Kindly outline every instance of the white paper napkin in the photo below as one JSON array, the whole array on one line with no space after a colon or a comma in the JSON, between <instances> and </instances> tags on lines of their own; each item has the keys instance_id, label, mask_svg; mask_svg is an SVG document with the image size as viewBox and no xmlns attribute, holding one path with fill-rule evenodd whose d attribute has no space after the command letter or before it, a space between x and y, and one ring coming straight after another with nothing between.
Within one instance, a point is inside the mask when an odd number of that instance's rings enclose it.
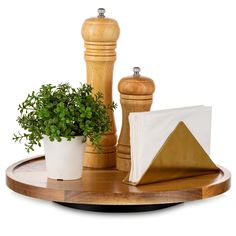
<instances>
[{"instance_id":1,"label":"white paper napkin","mask_svg":"<svg viewBox=\"0 0 236 236\"><path fill-rule=\"evenodd\" d=\"M211 107L205 106L194 106L192 107L187 107L147 112L142 112L130 113L129 117L130 129L131 160L131 169L129 179L129 181L134 182L138 182L145 172L149 166L151 162L166 140L167 138L177 125L182 120L188 128L198 141L209 156L210 154L211 123Z\"/></svg>"}]
</instances>

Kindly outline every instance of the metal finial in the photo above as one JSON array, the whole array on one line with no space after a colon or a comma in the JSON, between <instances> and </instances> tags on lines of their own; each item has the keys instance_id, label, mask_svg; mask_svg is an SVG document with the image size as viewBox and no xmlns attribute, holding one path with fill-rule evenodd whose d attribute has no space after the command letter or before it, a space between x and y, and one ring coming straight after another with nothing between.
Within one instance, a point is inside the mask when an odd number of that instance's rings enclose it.
<instances>
[{"instance_id":1,"label":"metal finial","mask_svg":"<svg viewBox=\"0 0 236 236\"><path fill-rule=\"evenodd\" d=\"M99 8L98 11L99 15L97 16L100 18L104 18L105 17L104 12L105 14L105 9L103 8Z\"/></svg>"},{"instance_id":2,"label":"metal finial","mask_svg":"<svg viewBox=\"0 0 236 236\"><path fill-rule=\"evenodd\" d=\"M140 75L140 71L141 71L140 67L133 67L133 72L134 72L133 76L135 77L139 77Z\"/></svg>"}]
</instances>

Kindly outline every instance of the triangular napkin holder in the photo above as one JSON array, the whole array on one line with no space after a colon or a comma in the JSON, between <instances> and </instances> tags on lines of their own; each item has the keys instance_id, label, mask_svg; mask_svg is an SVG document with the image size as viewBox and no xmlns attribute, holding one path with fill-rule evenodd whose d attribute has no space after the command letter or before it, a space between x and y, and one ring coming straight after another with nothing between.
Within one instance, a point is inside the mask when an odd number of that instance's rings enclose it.
<instances>
[{"instance_id":1,"label":"triangular napkin holder","mask_svg":"<svg viewBox=\"0 0 236 236\"><path fill-rule=\"evenodd\" d=\"M124 183L137 186L137 185L141 185L167 181L177 179L191 177L208 174L221 171L219 169L213 162L184 123L181 120L178 124L171 134L170 134L161 148L158 152L148 168L144 174L138 182L129 182L129 173L123 181Z\"/></svg>"}]
</instances>

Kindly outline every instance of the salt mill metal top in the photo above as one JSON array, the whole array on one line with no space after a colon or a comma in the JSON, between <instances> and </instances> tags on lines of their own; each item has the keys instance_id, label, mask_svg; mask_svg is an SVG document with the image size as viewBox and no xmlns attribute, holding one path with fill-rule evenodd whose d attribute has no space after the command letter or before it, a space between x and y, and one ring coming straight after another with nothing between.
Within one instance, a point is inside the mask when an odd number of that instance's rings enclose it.
<instances>
[{"instance_id":1,"label":"salt mill metal top","mask_svg":"<svg viewBox=\"0 0 236 236\"><path fill-rule=\"evenodd\" d=\"M121 131L118 142L117 151L117 164L116 166L118 170L126 171L130 171L130 130L128 118L130 112L138 112L149 111L152 103L153 94L155 90L155 86L153 80L147 77L141 76L139 67L134 67L133 70L134 73L133 76L126 77L121 79L118 85L118 87L120 94L120 100L122 108L122 126Z\"/></svg>"},{"instance_id":2,"label":"salt mill metal top","mask_svg":"<svg viewBox=\"0 0 236 236\"><path fill-rule=\"evenodd\" d=\"M87 69L87 83L91 84L96 93L98 91L103 92L105 104L110 104L112 101L112 88L113 68L116 58L116 54L115 50L116 46L116 42L120 34L119 26L116 20L104 16L105 9L99 8L97 17L90 18L85 21L82 27L82 35L85 42L85 58ZM101 145L103 146L103 153L100 153L94 150L93 146L88 141L85 153L84 164L85 167L103 168L115 166L116 162L116 145L117 141L115 121L113 112L109 110L112 123L112 130L102 137Z\"/></svg>"}]
</instances>

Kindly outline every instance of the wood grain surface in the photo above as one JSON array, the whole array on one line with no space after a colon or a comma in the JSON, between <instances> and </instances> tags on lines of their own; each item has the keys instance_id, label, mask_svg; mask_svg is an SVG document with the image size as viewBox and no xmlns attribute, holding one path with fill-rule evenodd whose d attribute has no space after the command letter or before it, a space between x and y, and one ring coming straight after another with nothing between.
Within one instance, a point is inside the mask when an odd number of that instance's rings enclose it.
<instances>
[{"instance_id":1,"label":"wood grain surface","mask_svg":"<svg viewBox=\"0 0 236 236\"><path fill-rule=\"evenodd\" d=\"M230 172L226 169L220 166L221 172L207 175L181 179L158 183L139 186L139 187L127 185L122 182L126 174L125 172L118 171L114 169L84 169L82 178L78 180L68 181L61 181L48 179L46 173L44 156L40 156L29 159L23 160L10 166L6 172L6 178L7 186L14 191L24 195L36 198L60 202L84 204L109 205L142 205L174 203L196 200L212 197L226 192L230 187Z\"/></svg>"}]
</instances>

